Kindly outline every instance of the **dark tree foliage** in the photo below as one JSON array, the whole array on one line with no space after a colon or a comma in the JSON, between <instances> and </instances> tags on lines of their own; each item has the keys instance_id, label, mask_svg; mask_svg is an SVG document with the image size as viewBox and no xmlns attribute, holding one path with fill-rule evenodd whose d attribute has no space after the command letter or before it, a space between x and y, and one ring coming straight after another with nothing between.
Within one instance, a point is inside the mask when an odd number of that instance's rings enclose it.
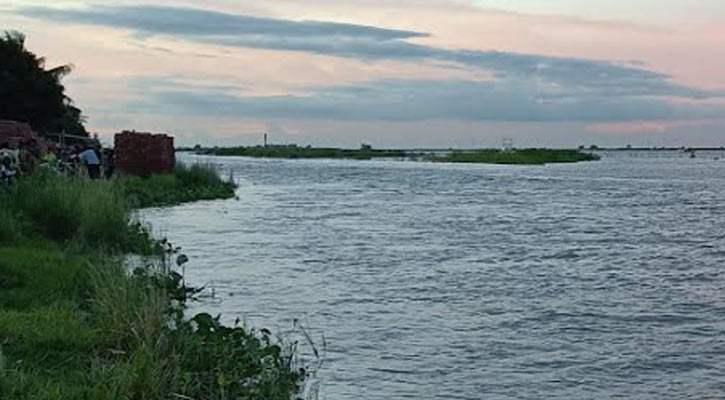
<instances>
[{"instance_id":1,"label":"dark tree foliage","mask_svg":"<svg viewBox=\"0 0 725 400\"><path fill-rule=\"evenodd\" d=\"M25 36L17 32L6 32L0 39L0 119L12 120L29 123L37 131L44 134L63 131L67 133L87 136L80 109L73 106L72 100L64 94L65 89L60 80L72 71L72 67L67 65L45 70L45 59L37 56L25 48Z\"/></svg>"}]
</instances>

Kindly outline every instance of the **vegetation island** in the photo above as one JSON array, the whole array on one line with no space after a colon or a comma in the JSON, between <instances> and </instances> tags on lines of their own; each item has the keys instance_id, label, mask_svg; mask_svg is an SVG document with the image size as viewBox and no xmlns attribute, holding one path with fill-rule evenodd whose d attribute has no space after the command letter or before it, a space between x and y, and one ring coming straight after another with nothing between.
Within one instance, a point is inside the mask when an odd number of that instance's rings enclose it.
<instances>
[{"instance_id":1,"label":"vegetation island","mask_svg":"<svg viewBox=\"0 0 725 400\"><path fill-rule=\"evenodd\" d=\"M425 155L424 159L430 161L437 162L460 163L477 163L500 164L527 165L541 165L553 163L571 163L587 161L595 161L601 159L597 155L577 150L563 149L512 149L508 150L490 149L480 149L482 150L462 151L453 151L447 154L439 156L435 155Z\"/></svg>"},{"instance_id":2,"label":"vegetation island","mask_svg":"<svg viewBox=\"0 0 725 400\"><path fill-rule=\"evenodd\" d=\"M185 151L190 151L200 154L223 156L239 156L259 158L298 159L313 159L317 158L367 160L376 159L401 159L419 161L457 163L474 163L528 165L541 165L553 163L571 163L587 161L595 161L601 159L598 155L579 149L486 149L464 150L440 150L432 151L389 149L374 149L370 146L363 144L359 149L317 148L309 146L285 145L272 145L241 147L204 148L200 146L180 150Z\"/></svg>"}]
</instances>

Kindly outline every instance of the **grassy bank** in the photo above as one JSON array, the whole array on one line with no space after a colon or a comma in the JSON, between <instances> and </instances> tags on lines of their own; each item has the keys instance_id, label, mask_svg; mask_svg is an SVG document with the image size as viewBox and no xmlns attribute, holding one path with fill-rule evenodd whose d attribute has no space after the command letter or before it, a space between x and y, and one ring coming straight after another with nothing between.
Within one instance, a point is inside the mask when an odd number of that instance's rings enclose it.
<instances>
[{"instance_id":1,"label":"grassy bank","mask_svg":"<svg viewBox=\"0 0 725 400\"><path fill-rule=\"evenodd\" d=\"M529 165L542 165L552 163L569 163L600 160L596 155L575 150L541 149L504 150L488 149L483 149L474 151L454 151L447 155L438 156L432 155L425 157L425 160L436 162L471 163L508 164Z\"/></svg>"},{"instance_id":2,"label":"grassy bank","mask_svg":"<svg viewBox=\"0 0 725 400\"><path fill-rule=\"evenodd\" d=\"M221 148L214 150L213 154L220 156L241 156L261 158L305 159L325 158L332 159L351 159L364 160L376 158L401 158L406 157L406 152L401 150L381 150L368 148L354 149L324 148L303 147L291 146L270 146L268 147L257 146L253 147L243 147Z\"/></svg>"},{"instance_id":3,"label":"grassy bank","mask_svg":"<svg viewBox=\"0 0 725 400\"><path fill-rule=\"evenodd\" d=\"M193 168L178 170L173 177L156 177L142 182L129 178L108 182L95 182L53 175L30 176L0 191L0 398L12 400L29 399L290 399L297 390L303 376L292 367L292 351L267 333L261 334L239 327L225 327L209 315L201 314L190 319L183 316L186 294L168 246L151 238L142 225L130 219L129 213L134 206L171 203L209 197L214 185L221 197L227 197L229 189L219 178ZM123 260L128 253L149 255L142 268L129 272ZM159 181L173 190L162 196Z\"/></svg>"},{"instance_id":4,"label":"grassy bank","mask_svg":"<svg viewBox=\"0 0 725 400\"><path fill-rule=\"evenodd\" d=\"M188 166L179 163L172 174L163 174L153 175L148 179L132 176L123 177L120 181L124 198L134 207L143 207L166 206L192 201L233 198L235 186L232 182L223 180L213 168L203 165L196 165Z\"/></svg>"}]
</instances>

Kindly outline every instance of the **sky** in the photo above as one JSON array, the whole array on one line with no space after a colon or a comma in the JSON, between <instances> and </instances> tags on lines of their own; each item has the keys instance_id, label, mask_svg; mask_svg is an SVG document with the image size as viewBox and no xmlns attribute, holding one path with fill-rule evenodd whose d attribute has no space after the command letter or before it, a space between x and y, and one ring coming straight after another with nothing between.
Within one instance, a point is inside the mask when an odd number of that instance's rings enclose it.
<instances>
[{"instance_id":1,"label":"sky","mask_svg":"<svg viewBox=\"0 0 725 400\"><path fill-rule=\"evenodd\" d=\"M108 142L114 133L126 129L169 133L176 137L177 145L258 145L267 132L271 142L351 147L366 143L378 147L419 148L499 147L508 138L518 147L635 146L725 146L725 1L719 0L293 0L245 1L234 0L78 1L0 0L0 30L18 30L27 36L27 48L47 58L47 65L74 64L74 72L64 80L67 92L88 118L87 127Z\"/></svg>"}]
</instances>

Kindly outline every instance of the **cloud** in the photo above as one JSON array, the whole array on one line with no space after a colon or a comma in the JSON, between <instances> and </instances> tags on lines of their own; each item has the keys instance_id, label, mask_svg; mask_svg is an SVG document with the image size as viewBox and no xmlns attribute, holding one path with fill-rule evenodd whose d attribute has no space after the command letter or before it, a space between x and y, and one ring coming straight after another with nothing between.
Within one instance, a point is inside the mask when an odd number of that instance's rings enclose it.
<instances>
[{"instance_id":1,"label":"cloud","mask_svg":"<svg viewBox=\"0 0 725 400\"><path fill-rule=\"evenodd\" d=\"M536 79L540 86L548 85L554 88L566 88L588 95L611 96L631 95L648 96L669 96L695 98L724 97L725 93L696 89L672 83L667 75L647 70L628 64L582 59L498 51L454 50L412 43L406 40L427 37L428 33L360 25L313 21L296 21L226 13L190 8L151 6L96 6L80 9L65 9L42 7L21 7L16 12L24 16L65 23L100 25L128 29L139 38L157 35L171 36L193 41L226 46L294 51L368 60L395 60L415 62L425 61L452 63L474 70L490 71L499 79Z\"/></svg>"},{"instance_id":2,"label":"cloud","mask_svg":"<svg viewBox=\"0 0 725 400\"><path fill-rule=\"evenodd\" d=\"M389 29L361 25L311 21L295 21L218 12L192 8L153 6L95 6L87 9L66 9L42 7L23 7L18 10L21 15L68 23L78 23L108 26L131 29L137 32L149 35L161 34L181 36L194 39L213 38L220 40L231 37L262 35L280 37L340 37L376 40L388 40L428 36L424 33L403 30Z\"/></svg>"},{"instance_id":3,"label":"cloud","mask_svg":"<svg viewBox=\"0 0 725 400\"><path fill-rule=\"evenodd\" d=\"M725 115L725 108L712 106L708 108L677 104L660 99L635 97L566 96L552 97L541 91L534 80L457 81L403 80L388 79L369 82L364 84L308 88L305 94L278 96L246 96L212 90L174 90L164 85L156 87L146 86L145 101L123 106L129 112L149 112L168 115L198 115L223 117L345 121L380 121L405 122L438 120L524 122L549 122L578 121L590 123L620 122L625 121L714 118Z\"/></svg>"},{"instance_id":4,"label":"cloud","mask_svg":"<svg viewBox=\"0 0 725 400\"><path fill-rule=\"evenodd\" d=\"M20 15L58 22L110 26L129 30L137 37L161 36L232 47L272 49L368 60L391 60L451 65L470 70L491 72L489 81L461 80L412 80L390 79L357 84L305 88L295 95L265 96L247 94L244 85L231 87L232 78L214 82L202 79L140 78L128 81L126 87L139 94L137 103L122 106L130 113L152 113L183 116L190 115L247 118L347 121L380 121L403 122L438 120L524 122L549 122L578 121L592 124L649 120L677 120L721 118L725 113L722 106L703 105L696 100L725 97L725 92L699 89L674 83L667 75L647 70L631 64L510 52L452 49L413 43L409 39L425 38L428 33L360 25L312 21L295 21L185 8L150 6L96 6L80 9L63 9L43 7L24 7L16 10Z\"/></svg>"},{"instance_id":5,"label":"cloud","mask_svg":"<svg viewBox=\"0 0 725 400\"><path fill-rule=\"evenodd\" d=\"M632 134L663 133L680 128L693 128L710 127L721 128L725 127L725 119L715 120L661 120L639 121L593 124L588 126L587 130L591 132L611 134Z\"/></svg>"}]
</instances>

